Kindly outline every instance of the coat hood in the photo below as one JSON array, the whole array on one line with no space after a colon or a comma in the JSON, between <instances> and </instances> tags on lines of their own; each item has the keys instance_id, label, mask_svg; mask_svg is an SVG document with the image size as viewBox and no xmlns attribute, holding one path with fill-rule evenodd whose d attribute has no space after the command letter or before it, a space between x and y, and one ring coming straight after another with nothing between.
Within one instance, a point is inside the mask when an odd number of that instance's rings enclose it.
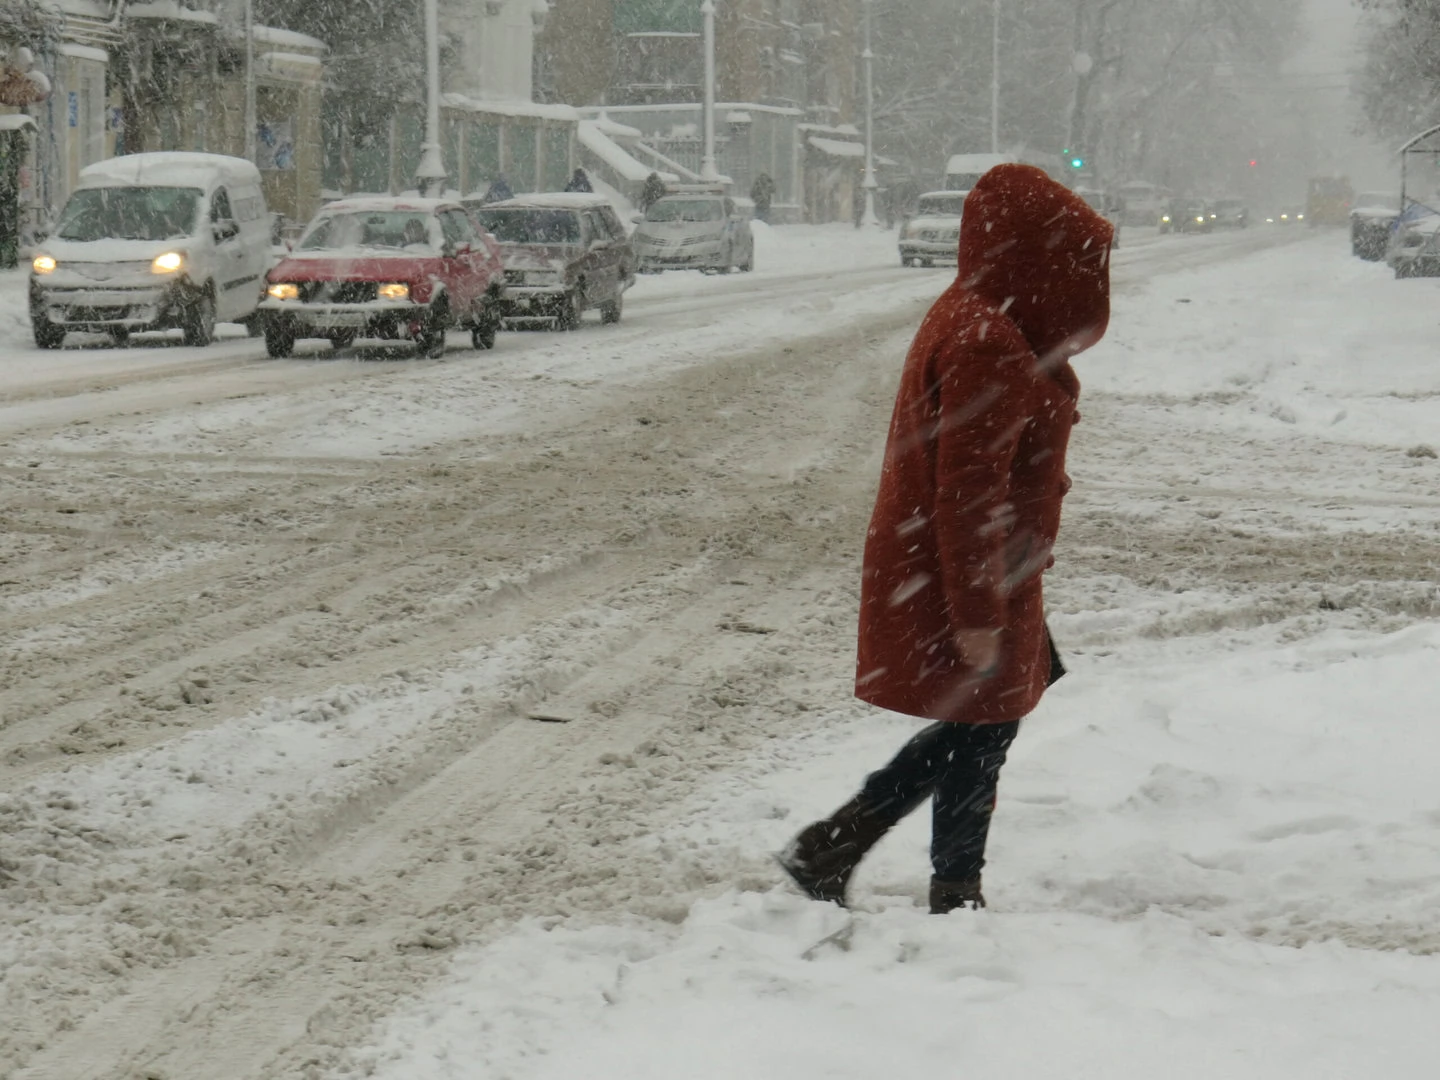
<instances>
[{"instance_id":1,"label":"coat hood","mask_svg":"<svg viewBox=\"0 0 1440 1080\"><path fill-rule=\"evenodd\" d=\"M1004 163L987 171L966 198L959 242L958 271L961 285L996 306L1016 325L1045 369L1053 369L1101 340L1109 320L1109 253L1114 228L1079 197L1036 167Z\"/></svg>"}]
</instances>

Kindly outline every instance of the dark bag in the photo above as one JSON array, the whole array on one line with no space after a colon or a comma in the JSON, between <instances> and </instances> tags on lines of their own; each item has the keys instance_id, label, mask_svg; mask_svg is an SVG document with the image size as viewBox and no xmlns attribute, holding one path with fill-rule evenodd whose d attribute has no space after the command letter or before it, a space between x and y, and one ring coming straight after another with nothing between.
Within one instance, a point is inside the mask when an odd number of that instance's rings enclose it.
<instances>
[{"instance_id":1,"label":"dark bag","mask_svg":"<svg viewBox=\"0 0 1440 1080\"><path fill-rule=\"evenodd\" d=\"M1045 628L1050 661L1050 667L1047 686L1052 686L1066 674L1067 670L1054 643L1047 624Z\"/></svg>"}]
</instances>

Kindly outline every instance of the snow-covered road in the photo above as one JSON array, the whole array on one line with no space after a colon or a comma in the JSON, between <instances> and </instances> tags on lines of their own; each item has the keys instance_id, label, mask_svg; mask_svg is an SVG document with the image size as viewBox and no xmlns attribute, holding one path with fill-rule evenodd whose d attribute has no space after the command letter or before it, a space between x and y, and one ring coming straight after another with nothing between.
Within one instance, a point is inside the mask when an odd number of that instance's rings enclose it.
<instances>
[{"instance_id":1,"label":"snow-covered road","mask_svg":"<svg viewBox=\"0 0 1440 1080\"><path fill-rule=\"evenodd\" d=\"M240 336L203 351L166 343L36 352L25 339L22 280L0 281L0 886L0 1075L22 1077L645 1077L946 1075L1429 1076L1440 1044L1424 1020L1440 1002L1434 910L1440 901L1440 739L1429 730L1440 652L1440 365L1433 357L1435 283L1396 281L1348 257L1337 234L1126 238L1109 339L1078 365L1086 389L1050 606L1072 667L1017 743L996 822L989 911L966 921L923 917L925 822L910 820L862 872L853 917L799 900L778 884L767 853L838 799L909 729L848 698L858 556L900 357L920 315L949 275L895 267L894 237L824 229L765 230L755 275L641 279L617 328L588 321L579 334L505 333L493 354L459 348L439 363L316 351L282 363ZM1381 1072L1355 1071L1381 1050L1392 1056Z\"/></svg>"}]
</instances>

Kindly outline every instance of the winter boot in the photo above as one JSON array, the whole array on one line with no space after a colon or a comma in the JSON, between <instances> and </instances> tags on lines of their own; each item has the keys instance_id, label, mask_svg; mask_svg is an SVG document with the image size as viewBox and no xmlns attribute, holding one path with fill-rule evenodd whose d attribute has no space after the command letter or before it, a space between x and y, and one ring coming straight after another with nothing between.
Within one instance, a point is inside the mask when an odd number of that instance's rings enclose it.
<instances>
[{"instance_id":1,"label":"winter boot","mask_svg":"<svg viewBox=\"0 0 1440 1080\"><path fill-rule=\"evenodd\" d=\"M895 822L877 815L858 795L833 813L830 818L815 822L803 829L777 858L781 866L804 892L814 899L846 906L845 892L851 875L869 849L891 828Z\"/></svg>"},{"instance_id":2,"label":"winter boot","mask_svg":"<svg viewBox=\"0 0 1440 1080\"><path fill-rule=\"evenodd\" d=\"M948 882L932 877L929 896L930 902L930 914L945 914L957 909L968 907L974 911L987 906L981 890L981 879L979 875L963 881Z\"/></svg>"}]
</instances>

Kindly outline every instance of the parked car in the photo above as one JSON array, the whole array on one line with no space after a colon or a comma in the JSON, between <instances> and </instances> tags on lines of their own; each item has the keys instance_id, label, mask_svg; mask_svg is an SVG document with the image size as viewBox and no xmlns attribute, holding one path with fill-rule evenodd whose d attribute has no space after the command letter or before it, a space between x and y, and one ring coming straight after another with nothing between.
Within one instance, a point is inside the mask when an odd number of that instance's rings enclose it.
<instances>
[{"instance_id":1,"label":"parked car","mask_svg":"<svg viewBox=\"0 0 1440 1080\"><path fill-rule=\"evenodd\" d=\"M261 306L266 347L272 358L289 356L299 338L320 337L343 349L359 337L413 342L420 354L434 358L444 354L446 331L453 327L469 328L475 348L490 349L495 342L504 295L503 270L498 245L458 202L409 197L371 196L334 201L323 208L307 227L293 251L267 274L267 297Z\"/></svg>"},{"instance_id":2,"label":"parked car","mask_svg":"<svg viewBox=\"0 0 1440 1080\"><path fill-rule=\"evenodd\" d=\"M1123 217L1121 205L1118 196L1102 190L1083 187L1077 187L1075 191L1090 207L1100 213L1113 227L1112 249L1118 250L1120 246Z\"/></svg>"},{"instance_id":3,"label":"parked car","mask_svg":"<svg viewBox=\"0 0 1440 1080\"><path fill-rule=\"evenodd\" d=\"M637 257L621 223L610 203L601 194L531 194L489 204L476 200L465 200L479 222L499 244L507 287L499 311L506 322L550 320L561 330L576 329L585 310L598 307L602 323L617 323L622 317L624 292L636 281Z\"/></svg>"},{"instance_id":4,"label":"parked car","mask_svg":"<svg viewBox=\"0 0 1440 1080\"><path fill-rule=\"evenodd\" d=\"M663 197L650 206L631 237L641 272L655 272L667 269L697 268L726 274L733 266L747 273L754 267L754 239L749 220L728 196L697 193L683 193Z\"/></svg>"},{"instance_id":5,"label":"parked car","mask_svg":"<svg viewBox=\"0 0 1440 1080\"><path fill-rule=\"evenodd\" d=\"M127 155L84 167L52 233L36 246L29 283L29 308L35 345L43 349L59 348L69 330L107 332L119 343L138 331L179 328L187 345L205 346L213 339L216 322L251 320L261 299L264 274L270 263L270 224L257 167L247 160L214 154L169 152Z\"/></svg>"},{"instance_id":6,"label":"parked car","mask_svg":"<svg viewBox=\"0 0 1440 1080\"><path fill-rule=\"evenodd\" d=\"M1207 233L1212 231L1214 225L1209 206L1201 200L1192 198L1171 198L1164 206L1158 225L1160 233Z\"/></svg>"},{"instance_id":7,"label":"parked car","mask_svg":"<svg viewBox=\"0 0 1440 1080\"><path fill-rule=\"evenodd\" d=\"M1385 258L1397 278L1440 275L1440 214L1419 203L1409 201L1404 212L1398 217L1395 229L1391 232Z\"/></svg>"},{"instance_id":8,"label":"parked car","mask_svg":"<svg viewBox=\"0 0 1440 1080\"><path fill-rule=\"evenodd\" d=\"M1399 218L1399 196L1393 192L1371 191L1360 193L1355 199L1350 215L1350 223L1352 254L1368 261L1376 261L1384 259L1392 231Z\"/></svg>"},{"instance_id":9,"label":"parked car","mask_svg":"<svg viewBox=\"0 0 1440 1080\"><path fill-rule=\"evenodd\" d=\"M1211 207L1211 216L1215 227L1246 229L1249 224L1249 210L1243 199L1228 197L1216 200Z\"/></svg>"},{"instance_id":10,"label":"parked car","mask_svg":"<svg viewBox=\"0 0 1440 1080\"><path fill-rule=\"evenodd\" d=\"M919 196L916 214L900 230L898 247L902 266L933 266L935 261L954 262L958 259L958 239L966 191L934 191Z\"/></svg>"}]
</instances>

